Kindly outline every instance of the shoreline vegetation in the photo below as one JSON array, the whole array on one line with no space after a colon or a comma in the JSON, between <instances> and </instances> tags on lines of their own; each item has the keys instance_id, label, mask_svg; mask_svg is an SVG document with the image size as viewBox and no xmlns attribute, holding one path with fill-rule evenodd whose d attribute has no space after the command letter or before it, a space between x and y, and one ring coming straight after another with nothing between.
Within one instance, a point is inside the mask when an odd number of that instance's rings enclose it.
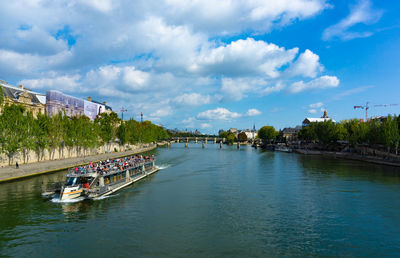
<instances>
[{"instance_id":1,"label":"shoreline vegetation","mask_svg":"<svg viewBox=\"0 0 400 258\"><path fill-rule=\"evenodd\" d=\"M145 152L150 151L156 148L158 146L155 144L146 144L138 147L134 149L120 152L107 153L89 156L85 157L71 158L62 159L45 161L33 163L25 164L22 165L17 169L11 166L0 168L0 184L3 183L27 178L48 173L52 173L63 170L73 167L86 165L91 162L95 163L104 160L109 159L113 159L128 156L134 155Z\"/></svg>"},{"instance_id":2,"label":"shoreline vegetation","mask_svg":"<svg viewBox=\"0 0 400 258\"><path fill-rule=\"evenodd\" d=\"M29 163L70 158L83 158L94 155L124 151L132 149L142 145L165 140L169 138L168 132L163 128L148 121L139 122L132 119L126 121L120 119L116 113L102 113L96 117L93 121L84 115L68 117L68 115L60 113L54 116L49 116L45 114L39 114L35 118L32 113L20 105L12 104L1 105L0 122L0 166L15 166Z\"/></svg>"},{"instance_id":3,"label":"shoreline vegetation","mask_svg":"<svg viewBox=\"0 0 400 258\"><path fill-rule=\"evenodd\" d=\"M318 155L355 160L385 165L396 166L400 166L399 144L400 140L400 117L388 115L387 117L382 117L364 122L357 119L346 120L336 123L331 121L315 122L302 128L298 133L297 140L291 141L287 141L277 132L271 126L260 128L261 133L259 138L263 140L262 147L266 149L279 150L283 143L290 151L306 155Z\"/></svg>"}]
</instances>

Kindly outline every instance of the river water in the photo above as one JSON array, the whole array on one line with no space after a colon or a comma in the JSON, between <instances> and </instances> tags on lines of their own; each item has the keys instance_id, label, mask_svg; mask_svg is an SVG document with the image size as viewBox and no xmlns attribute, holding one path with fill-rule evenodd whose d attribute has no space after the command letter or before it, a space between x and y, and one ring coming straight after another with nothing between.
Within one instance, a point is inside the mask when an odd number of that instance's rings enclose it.
<instances>
[{"instance_id":1,"label":"river water","mask_svg":"<svg viewBox=\"0 0 400 258\"><path fill-rule=\"evenodd\" d=\"M41 197L41 193L48 184L63 179L65 171L24 180L0 185L0 256L35 257L146 257L163 256L184 257L199 256L228 257L241 256L400 256L400 170L395 168L350 161L257 150L244 146L238 151L235 146L225 146L220 150L219 145L207 144L205 149L193 143L186 150L183 144L173 144L170 149L160 148L152 152L157 158L156 164L162 167L159 172L107 198L99 200L86 200L73 203L58 203Z\"/></svg>"}]
</instances>

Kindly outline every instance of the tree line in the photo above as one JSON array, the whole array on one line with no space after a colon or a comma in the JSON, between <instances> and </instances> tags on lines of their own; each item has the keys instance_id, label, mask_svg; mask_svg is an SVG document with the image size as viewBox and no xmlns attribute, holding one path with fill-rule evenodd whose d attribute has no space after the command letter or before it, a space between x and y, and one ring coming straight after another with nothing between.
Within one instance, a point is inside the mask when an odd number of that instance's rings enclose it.
<instances>
[{"instance_id":1,"label":"tree line","mask_svg":"<svg viewBox=\"0 0 400 258\"><path fill-rule=\"evenodd\" d=\"M123 121L119 119L117 114L113 112L109 114L105 113L99 114L93 122L86 116L79 116L69 117L60 113L54 116L49 116L45 114L38 114L36 119L31 112L27 110L21 105L12 104L2 106L2 111L0 115L0 154L6 154L10 162L16 153L21 152L25 159L26 154L30 151L35 151L39 160L43 158L44 150L48 150L53 159L55 151L65 148L69 151L75 149L79 153L85 154L88 149L110 144L117 141L121 144L127 144L146 143L163 140L169 138L167 131L161 127L153 124L149 121L138 122L132 119L127 121ZM4 99L0 98L0 106L3 100Z\"/></svg>"},{"instance_id":2,"label":"tree line","mask_svg":"<svg viewBox=\"0 0 400 258\"><path fill-rule=\"evenodd\" d=\"M352 145L363 144L371 146L376 145L381 145L385 146L388 152L393 151L397 154L400 138L400 115L399 117L388 115L387 118L381 119L372 119L367 122L362 122L357 119L346 120L336 123L329 121L315 123L311 123L310 125L303 128L298 134L299 139L307 142L316 141L325 146L338 143L338 141L345 141Z\"/></svg>"}]
</instances>

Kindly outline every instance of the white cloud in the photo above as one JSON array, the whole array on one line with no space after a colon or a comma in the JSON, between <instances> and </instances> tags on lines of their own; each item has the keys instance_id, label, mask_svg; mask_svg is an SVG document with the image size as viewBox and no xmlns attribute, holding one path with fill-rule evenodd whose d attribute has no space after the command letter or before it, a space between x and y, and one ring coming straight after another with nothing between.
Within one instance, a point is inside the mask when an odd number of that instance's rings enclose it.
<instances>
[{"instance_id":1,"label":"white cloud","mask_svg":"<svg viewBox=\"0 0 400 258\"><path fill-rule=\"evenodd\" d=\"M152 117L163 117L171 115L173 112L171 107L170 106L166 106L162 108L157 110L149 115Z\"/></svg>"},{"instance_id":2,"label":"white cloud","mask_svg":"<svg viewBox=\"0 0 400 258\"><path fill-rule=\"evenodd\" d=\"M261 89L261 94L263 95L267 95L275 92L279 92L285 88L285 85L283 83L279 82L277 83L276 84L276 85L271 87L267 87L262 90Z\"/></svg>"},{"instance_id":3,"label":"white cloud","mask_svg":"<svg viewBox=\"0 0 400 258\"><path fill-rule=\"evenodd\" d=\"M211 128L212 126L212 125L207 123L203 123L199 126L203 129Z\"/></svg>"},{"instance_id":4,"label":"white cloud","mask_svg":"<svg viewBox=\"0 0 400 258\"><path fill-rule=\"evenodd\" d=\"M259 110L255 109L250 109L246 112L246 116L256 116L261 114L261 112Z\"/></svg>"},{"instance_id":5,"label":"white cloud","mask_svg":"<svg viewBox=\"0 0 400 258\"><path fill-rule=\"evenodd\" d=\"M256 78L223 78L221 82L222 86L221 87L221 91L227 99L236 101L240 100L245 97L247 97L246 93L252 93L256 92L260 90L262 86L266 85L266 81L262 79Z\"/></svg>"},{"instance_id":6,"label":"white cloud","mask_svg":"<svg viewBox=\"0 0 400 258\"><path fill-rule=\"evenodd\" d=\"M323 40L329 40L334 38L338 38L344 40L350 40L356 38L369 37L374 33L370 31L351 31L350 29L354 26L358 24L365 24L367 25L377 23L381 17L383 12L379 10L374 10L370 0L359 0L357 4L351 8L351 11L349 15L338 23L329 27L324 31L322 36Z\"/></svg>"},{"instance_id":7,"label":"white cloud","mask_svg":"<svg viewBox=\"0 0 400 258\"><path fill-rule=\"evenodd\" d=\"M77 74L69 76L65 75L61 76L55 76L51 78L32 79L22 80L17 83L27 87L33 90L43 90L56 89L61 91L70 92L83 91L87 91L81 85L79 81L81 76Z\"/></svg>"},{"instance_id":8,"label":"white cloud","mask_svg":"<svg viewBox=\"0 0 400 258\"><path fill-rule=\"evenodd\" d=\"M197 119L202 120L215 120L230 121L236 118L238 118L242 116L241 114L234 112L229 111L228 109L219 107L220 108L212 109L214 110L209 110L202 112L199 113L196 117Z\"/></svg>"},{"instance_id":9,"label":"white cloud","mask_svg":"<svg viewBox=\"0 0 400 258\"><path fill-rule=\"evenodd\" d=\"M167 0L168 7L163 10L160 8L169 19L178 23L185 22L190 24L197 29L213 33L235 33L243 30L264 31L269 31L272 26L281 26L286 25L298 19L305 19L314 16L329 6L322 0L291 0L269 1L259 0L241 1L219 0L186 1L178 0Z\"/></svg>"},{"instance_id":10,"label":"white cloud","mask_svg":"<svg viewBox=\"0 0 400 258\"><path fill-rule=\"evenodd\" d=\"M186 106L197 106L211 103L212 99L213 98L209 95L202 95L198 93L193 93L187 94L185 93L174 98L173 101L175 103L179 105Z\"/></svg>"},{"instance_id":11,"label":"white cloud","mask_svg":"<svg viewBox=\"0 0 400 258\"><path fill-rule=\"evenodd\" d=\"M289 88L289 92L293 93L297 93L305 90L318 89L323 89L336 87L338 86L340 81L339 80L336 76L322 76L320 77L315 79L308 82L299 81L292 84Z\"/></svg>"},{"instance_id":12,"label":"white cloud","mask_svg":"<svg viewBox=\"0 0 400 258\"><path fill-rule=\"evenodd\" d=\"M307 111L311 114L313 114L317 113L317 110L316 109L311 109Z\"/></svg>"},{"instance_id":13,"label":"white cloud","mask_svg":"<svg viewBox=\"0 0 400 258\"><path fill-rule=\"evenodd\" d=\"M72 53L69 51L63 51L58 53L54 55L43 57L37 54L21 53L13 51L5 50L0 49L0 75L3 76L17 75L18 76L30 76L42 73L42 72L55 70L63 63L71 59Z\"/></svg>"},{"instance_id":14,"label":"white cloud","mask_svg":"<svg viewBox=\"0 0 400 258\"><path fill-rule=\"evenodd\" d=\"M310 108L319 108L323 106L324 104L321 102L317 102L319 103L314 103L309 105Z\"/></svg>"},{"instance_id":15,"label":"white cloud","mask_svg":"<svg viewBox=\"0 0 400 258\"><path fill-rule=\"evenodd\" d=\"M257 41L252 38L248 38L245 40L239 39L241 40L234 41L227 45L209 49L203 49L199 55L189 68L189 71L202 74L214 74L223 75L231 77L237 77L251 75L262 75L271 78L277 78L280 74L279 70L282 66L291 62L295 57L298 51L297 48L287 50L274 44L265 42L260 40Z\"/></svg>"},{"instance_id":16,"label":"white cloud","mask_svg":"<svg viewBox=\"0 0 400 258\"><path fill-rule=\"evenodd\" d=\"M323 71L323 67L319 62L319 56L307 49L304 53L302 53L299 57L292 65L289 70L289 72L292 76L301 75L301 76L314 78L315 77L322 71Z\"/></svg>"},{"instance_id":17,"label":"white cloud","mask_svg":"<svg viewBox=\"0 0 400 258\"><path fill-rule=\"evenodd\" d=\"M80 0L77 2L79 2L92 8L98 11L106 13L111 11L113 8L113 1L111 0ZM117 2L116 0L115 2Z\"/></svg>"},{"instance_id":18,"label":"white cloud","mask_svg":"<svg viewBox=\"0 0 400 258\"><path fill-rule=\"evenodd\" d=\"M186 127L193 128L195 128L195 124L196 120L194 117L189 117L189 118L182 120L181 123L182 124Z\"/></svg>"},{"instance_id":19,"label":"white cloud","mask_svg":"<svg viewBox=\"0 0 400 258\"><path fill-rule=\"evenodd\" d=\"M150 75L146 72L142 72L144 71L137 70L133 67L124 67L123 72L123 80L125 84L130 86L134 90L146 88L146 85L149 80Z\"/></svg>"}]
</instances>

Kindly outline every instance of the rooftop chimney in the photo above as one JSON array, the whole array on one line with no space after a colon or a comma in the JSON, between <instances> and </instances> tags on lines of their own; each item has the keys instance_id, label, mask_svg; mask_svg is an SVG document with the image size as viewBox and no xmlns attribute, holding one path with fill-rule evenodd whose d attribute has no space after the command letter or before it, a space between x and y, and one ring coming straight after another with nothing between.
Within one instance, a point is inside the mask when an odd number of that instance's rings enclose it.
<instances>
[{"instance_id":1,"label":"rooftop chimney","mask_svg":"<svg viewBox=\"0 0 400 258\"><path fill-rule=\"evenodd\" d=\"M23 85L19 85L19 88L23 90L24 88L24 86Z\"/></svg>"},{"instance_id":2,"label":"rooftop chimney","mask_svg":"<svg viewBox=\"0 0 400 258\"><path fill-rule=\"evenodd\" d=\"M106 102L104 100L103 105L106 105Z\"/></svg>"},{"instance_id":3,"label":"rooftop chimney","mask_svg":"<svg viewBox=\"0 0 400 258\"><path fill-rule=\"evenodd\" d=\"M86 99L89 101L92 101L91 97L90 96Z\"/></svg>"}]
</instances>

